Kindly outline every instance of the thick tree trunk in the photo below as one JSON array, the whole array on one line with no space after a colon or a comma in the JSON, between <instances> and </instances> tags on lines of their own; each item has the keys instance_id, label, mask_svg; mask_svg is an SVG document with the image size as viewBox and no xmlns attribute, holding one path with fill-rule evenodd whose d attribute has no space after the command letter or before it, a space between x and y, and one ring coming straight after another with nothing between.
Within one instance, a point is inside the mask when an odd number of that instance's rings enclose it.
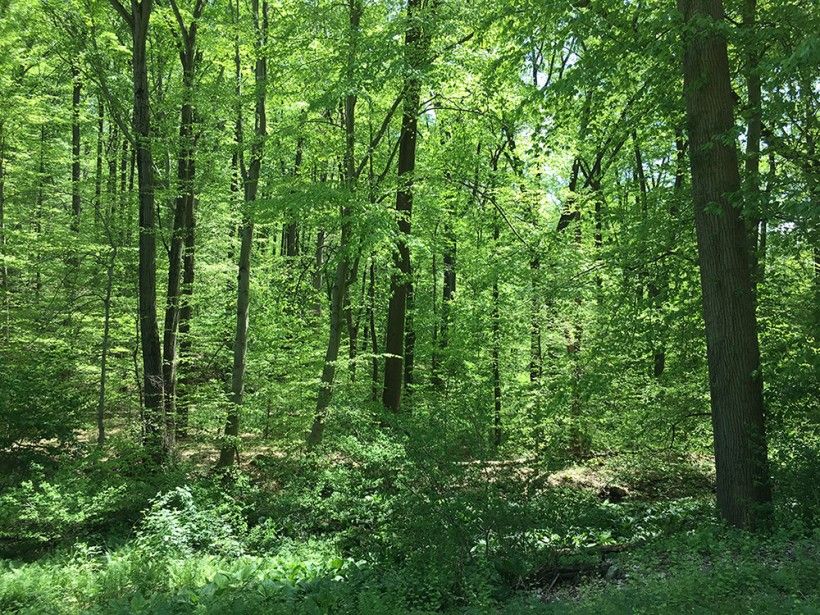
<instances>
[{"instance_id":1,"label":"thick tree trunk","mask_svg":"<svg viewBox=\"0 0 820 615\"><path fill-rule=\"evenodd\" d=\"M730 201L740 188L737 148L729 139L733 129L733 103L726 41L717 27L724 14L721 0L677 0L688 29L684 37L684 93L690 148L690 160L706 334L717 479L717 500L721 516L733 525L749 529L765 522L771 497L769 485L764 410L753 284L749 264L747 227L740 210Z\"/></svg>"},{"instance_id":2,"label":"thick tree trunk","mask_svg":"<svg viewBox=\"0 0 820 615\"><path fill-rule=\"evenodd\" d=\"M142 347L146 432L147 443L159 459L170 454L172 443L163 432L164 390L159 332L157 324L156 285L156 239L154 217L154 186L153 165L150 141L150 118L146 47L150 14L152 5L151 0L143 0L139 4L132 0L134 11L134 47L133 60L134 106L133 120L136 143L136 161L139 185L139 306Z\"/></svg>"},{"instance_id":3,"label":"thick tree trunk","mask_svg":"<svg viewBox=\"0 0 820 615\"><path fill-rule=\"evenodd\" d=\"M154 187L153 164L151 149L149 93L146 50L149 23L153 5L152 0L131 0L131 12L127 11L118 0L111 0L111 4L130 27L133 41L132 64L134 105L132 119L132 125L135 142L135 156L139 185L139 321L142 351L144 399L145 403L144 420L145 443L156 461L161 461L170 454L173 443L173 433L169 434L165 431L164 394L161 347L157 319L156 296L156 243L154 217ZM122 181L125 182L125 165L123 165Z\"/></svg>"},{"instance_id":4,"label":"thick tree trunk","mask_svg":"<svg viewBox=\"0 0 820 615\"><path fill-rule=\"evenodd\" d=\"M405 58L408 74L405 80L403 113L401 129L398 162L398 185L396 199L399 233L394 261L395 271L391 277L390 294L387 319L384 385L382 399L384 406L395 413L400 411L403 385L405 328L407 301L411 271L409 244L413 199L413 178L415 169L416 151L417 118L420 99L420 82L416 72L420 69L426 50L426 38L423 34L420 17L423 0L408 0L407 11L409 23L405 36Z\"/></svg>"}]
</instances>

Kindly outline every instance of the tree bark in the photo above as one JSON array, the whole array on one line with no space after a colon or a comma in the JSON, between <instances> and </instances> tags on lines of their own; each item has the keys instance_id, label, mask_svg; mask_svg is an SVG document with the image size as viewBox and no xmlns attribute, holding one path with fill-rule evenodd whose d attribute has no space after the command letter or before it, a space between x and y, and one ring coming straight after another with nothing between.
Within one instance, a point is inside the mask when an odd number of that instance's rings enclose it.
<instances>
[{"instance_id":1,"label":"tree bark","mask_svg":"<svg viewBox=\"0 0 820 615\"><path fill-rule=\"evenodd\" d=\"M100 382L96 417L98 434L97 439L98 445L102 446L106 441L105 422L106 394L107 365L110 343L110 310L115 266L117 254L117 245L112 243L107 269L104 303L103 328L103 334L100 365ZM109 238L113 240L113 235L109 232Z\"/></svg>"},{"instance_id":2,"label":"tree bark","mask_svg":"<svg viewBox=\"0 0 820 615\"><path fill-rule=\"evenodd\" d=\"M98 100L98 113L97 134L96 151L95 184L94 210L95 218L95 226L99 226L102 218L101 206L102 200L103 154L104 132L104 105L102 100Z\"/></svg>"},{"instance_id":3,"label":"tree bark","mask_svg":"<svg viewBox=\"0 0 820 615\"><path fill-rule=\"evenodd\" d=\"M729 523L742 528L752 528L766 523L771 496L769 484L764 409L753 283L749 264L747 227L739 208L732 203L741 186L736 145L729 137L734 127L732 94L726 41L717 26L724 14L721 0L677 0L685 22L683 69L687 124L690 147L690 161L707 346L717 481L717 501L721 516Z\"/></svg>"},{"instance_id":4,"label":"tree bark","mask_svg":"<svg viewBox=\"0 0 820 615\"><path fill-rule=\"evenodd\" d=\"M379 379L379 347L376 329L375 320L376 282L375 284L376 273L375 256L371 255L368 280L368 315L369 335L371 346L371 400L375 402L379 397L380 380Z\"/></svg>"},{"instance_id":5,"label":"tree bark","mask_svg":"<svg viewBox=\"0 0 820 615\"><path fill-rule=\"evenodd\" d=\"M263 147L267 132L266 97L267 67L265 52L268 28L268 3L262 0L261 13L259 0L252 0L252 9L256 38L255 89L255 138L251 147L251 163L247 170L241 173L244 184L244 200L245 208L241 233L241 242L238 272L236 322L233 351L232 390L227 418L224 431L225 439L221 448L217 465L221 468L231 467L235 462L238 454L237 439L239 435L240 408L243 404L247 348L247 338L249 319L250 258L252 249L254 224L248 206L256 200L260 175ZM240 118L237 123L237 131L240 142L242 137L241 108L239 106ZM239 11L237 1L236 18L238 23ZM236 57L238 70L239 55L237 51ZM240 157L240 169L244 167Z\"/></svg>"},{"instance_id":6,"label":"tree bark","mask_svg":"<svg viewBox=\"0 0 820 615\"><path fill-rule=\"evenodd\" d=\"M0 290L3 294L2 303L2 320L3 340L9 339L10 323L9 303L8 290L8 272L5 255L6 240L5 233L5 175L6 171L5 162L5 145L6 141L4 121L0 119Z\"/></svg>"},{"instance_id":7,"label":"tree bark","mask_svg":"<svg viewBox=\"0 0 820 615\"><path fill-rule=\"evenodd\" d=\"M159 332L157 322L156 279L156 232L154 220L154 185L153 164L150 140L150 118L146 47L152 0L132 0L133 22L133 72L134 94L133 130L136 141L136 163L138 176L139 226L139 306L142 347L146 432L147 443L159 460L171 453L172 441L168 440L163 428L164 422L164 389Z\"/></svg>"},{"instance_id":8,"label":"tree bark","mask_svg":"<svg viewBox=\"0 0 820 615\"><path fill-rule=\"evenodd\" d=\"M81 177L80 158L81 143L80 138L80 108L82 84L80 80L79 71L75 64L71 68L73 85L72 92L72 157L71 178L72 200L72 214L71 229L75 234L79 233L80 227L81 201L80 184Z\"/></svg>"},{"instance_id":9,"label":"tree bark","mask_svg":"<svg viewBox=\"0 0 820 615\"><path fill-rule=\"evenodd\" d=\"M415 346L416 336L414 323L415 309L415 288L413 278L412 262L410 265L409 278L407 285L405 330L404 341L403 384L405 397L409 398L414 384L415 350Z\"/></svg>"},{"instance_id":10,"label":"tree bark","mask_svg":"<svg viewBox=\"0 0 820 615\"><path fill-rule=\"evenodd\" d=\"M352 208L350 203L344 203L340 206L341 232L337 264L331 293L330 328L328 341L313 421L307 439L307 445L310 450L319 445L323 439L324 422L332 397L341 338L347 291L349 271L349 255L352 227ZM345 149L343 167L345 184L352 195L355 190L356 177L355 168L355 110L358 98L351 92L344 100ZM347 76L352 81L357 55L357 49L361 15L363 9L361 0L348 0L349 38L348 43Z\"/></svg>"},{"instance_id":11,"label":"tree bark","mask_svg":"<svg viewBox=\"0 0 820 615\"><path fill-rule=\"evenodd\" d=\"M494 210L493 223L493 237L494 267L492 293L492 311L491 315L492 323L492 338L491 365L493 388L494 411L493 416L493 444L496 449L500 446L502 439L502 426L501 419L502 403L500 369L500 319L497 252L500 234L497 210Z\"/></svg>"},{"instance_id":12,"label":"tree bark","mask_svg":"<svg viewBox=\"0 0 820 615\"><path fill-rule=\"evenodd\" d=\"M145 444L155 461L163 461L171 452L172 440L168 439L165 429L164 402L164 390L161 347L157 319L156 294L156 231L154 221L154 186L153 163L151 149L149 91L147 65L147 43L149 23L153 5L153 0L131 0L131 12L127 11L118 0L110 0L112 5L131 29L133 46L132 55L133 97L134 102L132 125L135 142L135 154L139 188L139 316L143 371L143 385L145 405L144 420Z\"/></svg>"},{"instance_id":13,"label":"tree bark","mask_svg":"<svg viewBox=\"0 0 820 615\"><path fill-rule=\"evenodd\" d=\"M190 25L186 26L175 0L170 1L177 20L180 44L179 53L182 69L183 102L180 109L179 150L177 166L177 188L169 260L163 346L163 372L165 387L167 426L176 435L185 436L187 429L188 407L184 405L182 425L177 426L178 414L176 398L179 338L183 328L182 321L183 309L186 304L184 328L186 336L189 330L190 310L193 276L195 176L196 171L193 98L195 77L199 55L196 39L199 19L205 4L203 0L197 0ZM190 348L190 343L186 342L186 353Z\"/></svg>"},{"instance_id":14,"label":"tree bark","mask_svg":"<svg viewBox=\"0 0 820 615\"><path fill-rule=\"evenodd\" d=\"M756 290L758 271L757 245L762 203L761 198L759 170L760 162L760 149L762 128L761 81L759 70L759 55L756 42L752 40L756 24L756 10L757 0L744 0L742 11L742 23L747 39L745 43L746 50L744 61L744 70L747 89L747 110L748 118L747 125L744 179L748 213L746 217L748 230L748 249L753 288Z\"/></svg>"},{"instance_id":15,"label":"tree bark","mask_svg":"<svg viewBox=\"0 0 820 615\"><path fill-rule=\"evenodd\" d=\"M290 258L293 258L299 255L299 247L298 243L299 233L298 223L294 220L289 220L285 225L283 230L284 238L284 255ZM294 176L298 177L301 169L303 158L303 138L299 137L297 141L294 165Z\"/></svg>"},{"instance_id":16,"label":"tree bark","mask_svg":"<svg viewBox=\"0 0 820 615\"><path fill-rule=\"evenodd\" d=\"M407 7L408 25L405 35L405 58L407 73L404 86L404 100L398 160L398 184L395 209L398 215L399 235L394 260L395 270L391 277L390 292L387 320L384 384L382 399L384 406L396 414L400 411L402 394L406 311L411 269L409 245L413 200L413 180L416 158L417 117L420 100L420 81L417 74L423 63L427 45L427 37L423 32L421 14L424 0L408 0Z\"/></svg>"}]
</instances>

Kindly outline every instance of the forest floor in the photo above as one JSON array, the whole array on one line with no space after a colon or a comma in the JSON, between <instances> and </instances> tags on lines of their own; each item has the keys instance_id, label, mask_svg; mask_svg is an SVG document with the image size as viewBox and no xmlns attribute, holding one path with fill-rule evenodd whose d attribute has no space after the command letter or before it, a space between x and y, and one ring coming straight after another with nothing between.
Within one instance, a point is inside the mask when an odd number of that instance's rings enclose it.
<instances>
[{"instance_id":1,"label":"forest floor","mask_svg":"<svg viewBox=\"0 0 820 615\"><path fill-rule=\"evenodd\" d=\"M386 440L348 443L342 452L308 457L249 442L241 457L243 469L229 480L212 475L213 448L186 445L179 463L157 475L148 473L138 449L122 438L104 452L83 446L57 457L42 456L29 464L24 474L8 473L0 494L0 613L368 613L820 613L820 531L807 522L798 502L778 514L777 530L753 536L724 527L714 516L712 460L706 455L660 453L593 456L580 463L554 466L530 458L462 461L409 451Z\"/></svg>"}]
</instances>

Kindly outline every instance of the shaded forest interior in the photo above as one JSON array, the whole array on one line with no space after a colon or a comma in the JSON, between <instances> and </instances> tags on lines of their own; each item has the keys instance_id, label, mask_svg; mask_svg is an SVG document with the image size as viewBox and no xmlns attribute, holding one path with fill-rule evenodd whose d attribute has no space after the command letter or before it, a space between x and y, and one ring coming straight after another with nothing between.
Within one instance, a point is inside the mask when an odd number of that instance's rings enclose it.
<instances>
[{"instance_id":1,"label":"shaded forest interior","mask_svg":"<svg viewBox=\"0 0 820 615\"><path fill-rule=\"evenodd\" d=\"M820 223L819 184L820 12L813 0L476 0L0 0L0 613L808 613L820 611L820 351Z\"/></svg>"}]
</instances>

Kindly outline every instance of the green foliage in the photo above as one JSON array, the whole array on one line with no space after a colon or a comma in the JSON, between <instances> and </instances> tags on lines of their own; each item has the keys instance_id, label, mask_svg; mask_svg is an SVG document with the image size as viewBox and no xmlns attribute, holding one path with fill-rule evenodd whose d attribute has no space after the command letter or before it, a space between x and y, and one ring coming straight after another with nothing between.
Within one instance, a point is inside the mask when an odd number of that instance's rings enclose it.
<instances>
[{"instance_id":1,"label":"green foliage","mask_svg":"<svg viewBox=\"0 0 820 615\"><path fill-rule=\"evenodd\" d=\"M0 497L0 544L3 554L28 557L53 546L70 544L79 539L99 540L101 536L119 537L128 534L148 502L159 491L170 487L185 475L178 469L170 469L161 475L145 472L148 462L142 449L131 444L120 443L115 454L105 457L106 452L98 451L76 458L65 455L50 463L48 467L34 468L25 480L6 485Z\"/></svg>"},{"instance_id":2,"label":"green foliage","mask_svg":"<svg viewBox=\"0 0 820 615\"><path fill-rule=\"evenodd\" d=\"M817 238L817 74L819 13L805 0L757 1L754 27L738 1L723 2L726 19L709 22L727 39L737 121L717 141L738 149L743 187L730 198L766 234L757 238L756 301L775 514L772 534L743 535L716 522L708 371L680 72L682 26L675 2L495 0L422 2L430 49L423 66L412 66L405 1L270 1L267 42L260 49L250 3L205 2L197 27L198 56L191 90L183 83L179 44L191 37L194 1L154 2L148 37L150 118L156 226L144 234L137 228L140 178L127 124L132 116L132 41L111 1L0 0L0 556L0 613L652 613L819 612L817 577L820 469ZM187 412L187 430L167 464L157 467L142 448L146 415L138 306L145 281L156 278L159 335L169 281L180 168L195 162L195 273L186 332L180 337L176 407ZM396 281L413 281L405 332L414 340L414 377L395 416L381 407L388 304ZM232 380L240 224L253 221L248 341L237 437L224 437ZM329 318L337 266L346 261L340 342L322 446L304 450L329 346ZM420 95L409 237L401 234L396 191L412 187L395 173L408 84L418 78ZM761 77L763 134L757 174L749 146L755 107L749 100L751 73ZM257 200L244 203L241 177L261 150ZM188 159L180 119L183 101L193 103L195 147ZM238 467L212 472L217 448L236 444ZM412 266L408 280L396 274L398 240L407 240ZM147 237L156 239L156 271L139 278ZM257 139L259 92L267 102L267 136ZM454 295L445 302L445 270L456 275ZM98 410L109 440L95 446ZM256 76L260 55L268 64L262 91Z\"/></svg>"},{"instance_id":3,"label":"green foliage","mask_svg":"<svg viewBox=\"0 0 820 615\"><path fill-rule=\"evenodd\" d=\"M75 432L84 422L83 415L89 407L89 397L80 373L71 361L66 361L65 347L55 340L49 343L35 342L27 348L12 346L0 349L0 455L6 455L13 444L38 443L45 441L45 446L58 446L72 440Z\"/></svg>"},{"instance_id":4,"label":"green foliage","mask_svg":"<svg viewBox=\"0 0 820 615\"><path fill-rule=\"evenodd\" d=\"M167 552L183 558L196 552L232 556L241 555L243 550L238 538L247 530L240 505L227 495L223 495L217 503L203 501L203 492L194 494L190 488L182 486L154 498L145 512L137 531L137 546L149 553L163 554Z\"/></svg>"}]
</instances>

